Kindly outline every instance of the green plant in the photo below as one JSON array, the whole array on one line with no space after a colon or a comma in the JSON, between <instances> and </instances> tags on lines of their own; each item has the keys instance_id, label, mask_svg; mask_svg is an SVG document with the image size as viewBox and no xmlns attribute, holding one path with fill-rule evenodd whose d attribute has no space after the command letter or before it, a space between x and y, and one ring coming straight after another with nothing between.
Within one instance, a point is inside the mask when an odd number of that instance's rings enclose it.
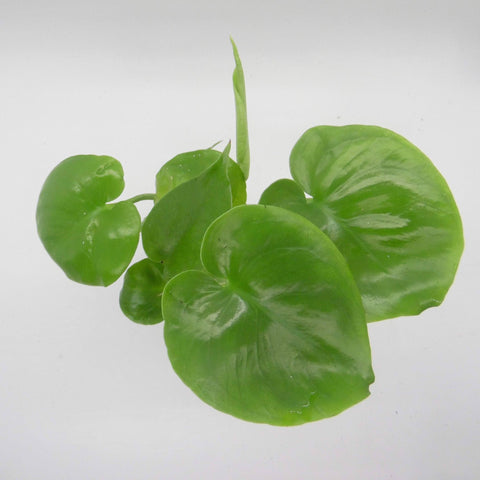
<instances>
[{"instance_id":1,"label":"green plant","mask_svg":"<svg viewBox=\"0 0 480 480\"><path fill-rule=\"evenodd\" d=\"M367 323L402 315L413 315L441 303L454 278L463 248L462 221L446 182L427 157L403 137L380 127L356 125L315 127L304 133L291 152L290 166L293 179L276 180L262 195L258 205L246 205L246 182L250 163L244 77L238 51L232 41L236 66L233 77L236 111L237 163L229 157L230 144L221 152L213 148L180 154L162 166L156 177L156 192L114 202L124 190L123 171L119 161L107 156L81 155L65 159L51 172L41 190L37 208L38 233L47 251L72 280L91 285L111 285L126 271L119 304L127 317L141 324L165 322L164 334L170 360L177 374L197 395L213 407L246 420L281 425L295 425L335 415L368 396L373 379ZM142 223L135 202L153 200L153 207ZM139 241L140 233L146 258L130 266Z\"/></svg>"}]
</instances>

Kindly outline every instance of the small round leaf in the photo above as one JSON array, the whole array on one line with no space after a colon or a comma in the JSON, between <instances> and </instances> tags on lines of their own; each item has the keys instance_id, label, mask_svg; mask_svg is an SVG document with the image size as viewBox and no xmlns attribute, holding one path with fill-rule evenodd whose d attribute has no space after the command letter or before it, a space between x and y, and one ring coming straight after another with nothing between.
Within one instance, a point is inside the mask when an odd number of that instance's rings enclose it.
<instances>
[{"instance_id":1,"label":"small round leaf","mask_svg":"<svg viewBox=\"0 0 480 480\"><path fill-rule=\"evenodd\" d=\"M140 216L135 206L129 202L107 203L120 195L124 188L123 169L118 161L109 156L80 155L68 158L55 167L45 181L39 197L36 214L38 233L48 253L72 280L89 285L109 285L119 278L130 262L137 247L141 225Z\"/></svg>"},{"instance_id":2,"label":"small round leaf","mask_svg":"<svg viewBox=\"0 0 480 480\"><path fill-rule=\"evenodd\" d=\"M164 270L163 264L153 262L149 259L144 259L129 267L125 274L123 287L120 293L120 305L123 312L128 318L137 323L147 325L151 325L159 323L163 320L161 306L163 290L167 280Z\"/></svg>"}]
</instances>

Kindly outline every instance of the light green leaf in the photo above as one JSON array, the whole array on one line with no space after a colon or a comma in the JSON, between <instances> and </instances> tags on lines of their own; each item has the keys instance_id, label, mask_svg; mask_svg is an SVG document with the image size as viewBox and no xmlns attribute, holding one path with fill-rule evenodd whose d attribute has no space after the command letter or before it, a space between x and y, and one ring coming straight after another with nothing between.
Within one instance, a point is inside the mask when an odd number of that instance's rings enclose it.
<instances>
[{"instance_id":1,"label":"light green leaf","mask_svg":"<svg viewBox=\"0 0 480 480\"><path fill-rule=\"evenodd\" d=\"M261 197L260 203L281 206L303 215L324 231L333 241L345 257L361 292L368 322L404 315L415 315L427 308L440 304L453 281L463 248L462 224L454 199L444 179L431 162L421 151L401 136L380 127L353 125L341 127L320 126L308 130L294 146L290 159L290 168L295 182L283 179L269 187ZM302 190L312 197L307 199Z\"/></svg>"},{"instance_id":2,"label":"light green leaf","mask_svg":"<svg viewBox=\"0 0 480 480\"><path fill-rule=\"evenodd\" d=\"M236 117L236 151L237 161L244 175L245 179L248 179L250 166L250 156L248 130L246 96L245 81L243 69L238 50L232 38L231 39L235 62L235 68L233 74L233 81L235 101Z\"/></svg>"},{"instance_id":3,"label":"light green leaf","mask_svg":"<svg viewBox=\"0 0 480 480\"><path fill-rule=\"evenodd\" d=\"M141 221L136 207L131 202L106 203L120 196L124 188L123 169L118 161L109 156L79 155L68 158L55 167L45 181L39 197L36 214L38 233L47 251L53 259L71 279L84 284L106 286L116 281L130 263L138 244Z\"/></svg>"}]
</instances>

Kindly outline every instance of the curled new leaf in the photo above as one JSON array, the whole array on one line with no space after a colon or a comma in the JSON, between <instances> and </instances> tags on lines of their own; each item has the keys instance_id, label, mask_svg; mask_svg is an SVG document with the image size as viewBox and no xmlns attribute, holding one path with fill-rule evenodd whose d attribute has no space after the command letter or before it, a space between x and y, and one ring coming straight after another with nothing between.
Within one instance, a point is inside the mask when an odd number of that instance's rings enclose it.
<instances>
[{"instance_id":1,"label":"curled new leaf","mask_svg":"<svg viewBox=\"0 0 480 480\"><path fill-rule=\"evenodd\" d=\"M235 101L236 121L236 143L237 161L244 175L245 179L248 179L250 166L250 155L248 129L247 112L246 93L244 72L238 50L232 38L231 40L235 62L235 68L233 74L233 81Z\"/></svg>"},{"instance_id":2,"label":"curled new leaf","mask_svg":"<svg viewBox=\"0 0 480 480\"><path fill-rule=\"evenodd\" d=\"M380 127L353 125L341 127L320 126L308 130L294 146L290 159L290 167L294 180L280 180L271 185L262 195L260 203L284 207L305 216L324 231L333 241L345 257L361 292L368 322L404 315L415 315L427 308L441 303L453 280L463 248L462 224L455 202L444 179L425 155L403 137ZM312 197L306 199L305 192Z\"/></svg>"},{"instance_id":3,"label":"curled new leaf","mask_svg":"<svg viewBox=\"0 0 480 480\"><path fill-rule=\"evenodd\" d=\"M334 415L365 398L369 393L368 386L373 380L368 339L363 308L357 288L342 256L328 238L316 227L300 216L280 208L259 206L239 206L222 215L207 229L200 254L206 271L186 271L173 278L165 287L162 305L165 322L165 340L173 367L182 380L201 398L215 408L246 420L277 425L295 425Z\"/></svg>"},{"instance_id":4,"label":"curled new leaf","mask_svg":"<svg viewBox=\"0 0 480 480\"><path fill-rule=\"evenodd\" d=\"M65 159L51 172L44 184L39 197L36 214L38 233L47 251L53 259L64 271L69 278L78 282L91 285L109 285L119 278L130 262L134 254L138 243L141 221L136 207L130 202L107 203L117 198L122 192L124 187L123 170L119 162L110 156L79 155Z\"/></svg>"}]
</instances>

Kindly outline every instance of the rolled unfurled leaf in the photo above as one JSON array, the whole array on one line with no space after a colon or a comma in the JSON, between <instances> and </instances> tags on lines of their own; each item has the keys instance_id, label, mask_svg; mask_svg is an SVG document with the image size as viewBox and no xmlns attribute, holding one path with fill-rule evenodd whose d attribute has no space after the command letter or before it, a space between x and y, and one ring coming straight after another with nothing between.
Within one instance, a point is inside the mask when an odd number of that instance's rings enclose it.
<instances>
[{"instance_id":1,"label":"rolled unfurled leaf","mask_svg":"<svg viewBox=\"0 0 480 480\"><path fill-rule=\"evenodd\" d=\"M244 72L238 50L232 38L231 39L235 62L235 68L233 74L233 81L235 101L236 121L236 151L237 161L244 175L245 179L248 179L250 166L250 154L248 128L247 114L246 93Z\"/></svg>"}]
</instances>

